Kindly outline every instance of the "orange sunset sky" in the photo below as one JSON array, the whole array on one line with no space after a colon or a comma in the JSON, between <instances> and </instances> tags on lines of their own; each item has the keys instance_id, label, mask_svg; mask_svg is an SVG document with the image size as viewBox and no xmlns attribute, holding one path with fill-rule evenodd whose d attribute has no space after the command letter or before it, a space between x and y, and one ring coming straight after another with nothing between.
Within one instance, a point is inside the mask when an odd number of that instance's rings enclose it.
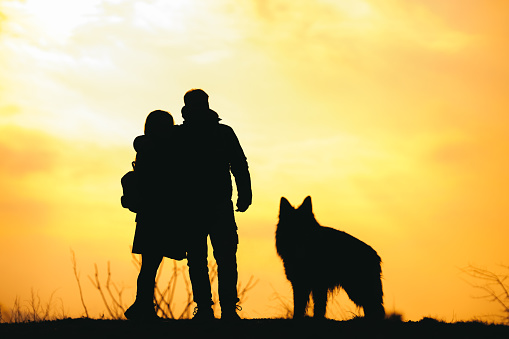
<instances>
[{"instance_id":1,"label":"orange sunset sky","mask_svg":"<svg viewBox=\"0 0 509 339\"><path fill-rule=\"evenodd\" d=\"M292 294L273 244L281 195L297 206L308 195L312 196L315 214L320 224L344 230L374 247L382 258L386 309L401 313L407 321L429 316L448 321L469 320L499 313L499 305L476 297L482 294L470 284L479 282L461 272L468 264L504 273L503 265L509 265L509 19L509 2L504 0L213 0L0 0L0 304L5 311L13 306L16 296L24 304L33 290L45 303L53 292L53 308L75 318L84 315L71 263L71 249L75 251L84 297L93 318L107 312L87 276L93 277L95 263L104 279L109 260L114 282L122 288L125 306L135 300L137 271L131 262L130 248L135 230L134 214L120 206L121 179L135 156L131 141L142 132L145 116L154 109L168 110L180 125L183 93L192 88L203 88L210 96L210 106L236 131L249 161L253 184L254 203L246 213L237 215L240 240L238 255L240 281L256 278L259 283L250 291L241 314L245 318L284 316L276 295L286 301ZM339 297L340 303L330 304L329 317L348 320L356 311L354 305Z\"/></svg>"}]
</instances>

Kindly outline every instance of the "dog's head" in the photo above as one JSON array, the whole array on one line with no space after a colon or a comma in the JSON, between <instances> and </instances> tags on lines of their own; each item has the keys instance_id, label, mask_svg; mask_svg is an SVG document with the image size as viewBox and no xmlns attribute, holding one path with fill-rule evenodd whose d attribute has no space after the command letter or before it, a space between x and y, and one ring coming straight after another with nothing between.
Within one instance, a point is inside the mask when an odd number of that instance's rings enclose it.
<instances>
[{"instance_id":1,"label":"dog's head","mask_svg":"<svg viewBox=\"0 0 509 339\"><path fill-rule=\"evenodd\" d=\"M280 222L289 222L296 225L302 225L310 221L315 221L314 214L313 216L311 197L307 196L302 203L298 208L294 208L285 197L281 197L280 205L279 218Z\"/></svg>"}]
</instances>

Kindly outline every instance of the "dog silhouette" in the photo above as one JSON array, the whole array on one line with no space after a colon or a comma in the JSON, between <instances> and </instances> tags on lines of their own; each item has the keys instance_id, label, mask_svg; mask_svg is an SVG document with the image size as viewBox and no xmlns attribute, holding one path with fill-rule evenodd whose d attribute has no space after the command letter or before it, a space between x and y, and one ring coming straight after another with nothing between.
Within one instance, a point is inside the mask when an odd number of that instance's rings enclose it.
<instances>
[{"instance_id":1,"label":"dog silhouette","mask_svg":"<svg viewBox=\"0 0 509 339\"><path fill-rule=\"evenodd\" d=\"M321 226L315 219L312 209L311 197L307 196L299 208L294 208L286 198L282 197L280 203L279 221L275 233L277 254L282 258L286 276L293 288L294 318L301 318L305 315L309 299L311 294L314 304L314 318L325 318L328 295L336 289L341 288L345 290L349 297L357 306L362 307L366 318L377 319L383 319L385 315L381 277L381 259L373 248L356 238L344 232L328 227Z\"/></svg>"}]
</instances>

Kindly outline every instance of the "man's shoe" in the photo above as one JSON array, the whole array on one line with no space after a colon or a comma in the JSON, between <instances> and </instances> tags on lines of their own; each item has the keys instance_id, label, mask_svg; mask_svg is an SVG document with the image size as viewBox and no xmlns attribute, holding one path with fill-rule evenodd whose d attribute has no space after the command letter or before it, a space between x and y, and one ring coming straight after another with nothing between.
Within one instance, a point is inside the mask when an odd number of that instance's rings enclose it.
<instances>
[{"instance_id":1,"label":"man's shoe","mask_svg":"<svg viewBox=\"0 0 509 339\"><path fill-rule=\"evenodd\" d=\"M195 307L193 314L193 320L202 321L210 321L215 319L214 314L214 313L211 307Z\"/></svg>"},{"instance_id":2,"label":"man's shoe","mask_svg":"<svg viewBox=\"0 0 509 339\"><path fill-rule=\"evenodd\" d=\"M224 309L222 309L221 316L221 318L222 320L233 321L241 320L241 317L238 315L237 310L241 312L242 308L240 305L235 305L233 308L231 307Z\"/></svg>"}]
</instances>

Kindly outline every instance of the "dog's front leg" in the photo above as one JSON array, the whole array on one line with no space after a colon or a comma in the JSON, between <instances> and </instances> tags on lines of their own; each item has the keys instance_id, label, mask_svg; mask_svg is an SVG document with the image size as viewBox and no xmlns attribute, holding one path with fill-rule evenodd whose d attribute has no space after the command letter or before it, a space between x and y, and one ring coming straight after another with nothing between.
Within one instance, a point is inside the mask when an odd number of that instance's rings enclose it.
<instances>
[{"instance_id":1,"label":"dog's front leg","mask_svg":"<svg viewBox=\"0 0 509 339\"><path fill-rule=\"evenodd\" d=\"M292 283L293 291L294 308L294 312L293 319L303 318L305 316L306 310L308 304L310 292L311 292L309 288L303 285L296 283Z\"/></svg>"}]
</instances>

